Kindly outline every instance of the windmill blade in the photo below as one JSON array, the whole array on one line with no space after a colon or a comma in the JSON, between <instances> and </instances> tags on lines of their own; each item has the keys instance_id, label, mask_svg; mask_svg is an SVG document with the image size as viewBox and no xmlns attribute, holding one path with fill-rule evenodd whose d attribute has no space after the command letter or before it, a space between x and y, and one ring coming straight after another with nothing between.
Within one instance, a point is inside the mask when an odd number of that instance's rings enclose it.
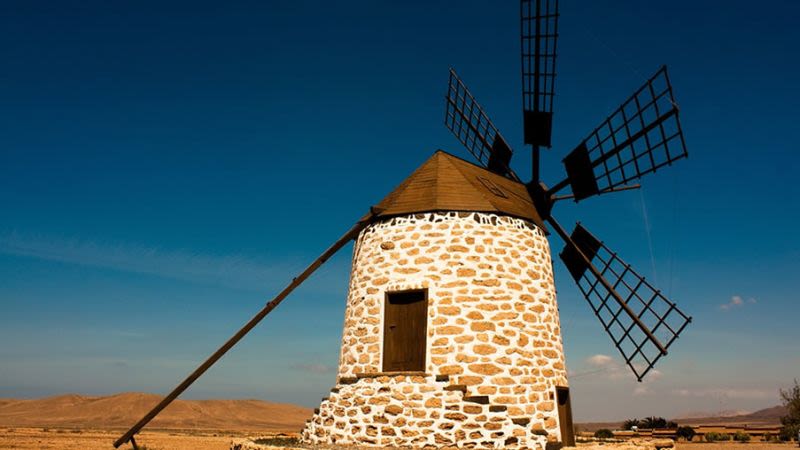
<instances>
[{"instance_id":1,"label":"windmill blade","mask_svg":"<svg viewBox=\"0 0 800 450\"><path fill-rule=\"evenodd\" d=\"M510 161L513 151L499 132L482 108L477 102L453 69L451 67L450 71L448 91L446 98L445 125L480 163L491 171L515 180L519 181L510 168Z\"/></svg>"},{"instance_id":2,"label":"windmill blade","mask_svg":"<svg viewBox=\"0 0 800 450\"><path fill-rule=\"evenodd\" d=\"M551 193L570 185L576 202L591 196L609 192L675 161L688 156L679 119L679 110L674 98L666 67L665 65L615 111L564 159L567 174L567 178L553 187Z\"/></svg>"},{"instance_id":3,"label":"windmill blade","mask_svg":"<svg viewBox=\"0 0 800 450\"><path fill-rule=\"evenodd\" d=\"M551 140L555 71L558 16L558 0L521 0L521 20L523 115L524 129L524 142L529 145L551 147Z\"/></svg>"},{"instance_id":4,"label":"windmill blade","mask_svg":"<svg viewBox=\"0 0 800 450\"><path fill-rule=\"evenodd\" d=\"M684 313L606 246L578 223L573 232L565 241L567 245L559 255L606 331L639 381L649 372L690 322L691 318ZM556 226L559 233L563 233L563 228Z\"/></svg>"},{"instance_id":5,"label":"windmill blade","mask_svg":"<svg viewBox=\"0 0 800 450\"><path fill-rule=\"evenodd\" d=\"M135 435L202 375L274 309L295 289L304 282L307 278L350 241L356 238L361 231L368 226L372 217L380 211L373 210L358 222L340 238L335 242L315 260L299 275L291 280L288 286L269 302L238 331L205 361L199 366L154 407L124 434L113 443L114 447L118 448L129 441L134 444L134 448L138 448L135 443L134 435Z\"/></svg>"}]
</instances>

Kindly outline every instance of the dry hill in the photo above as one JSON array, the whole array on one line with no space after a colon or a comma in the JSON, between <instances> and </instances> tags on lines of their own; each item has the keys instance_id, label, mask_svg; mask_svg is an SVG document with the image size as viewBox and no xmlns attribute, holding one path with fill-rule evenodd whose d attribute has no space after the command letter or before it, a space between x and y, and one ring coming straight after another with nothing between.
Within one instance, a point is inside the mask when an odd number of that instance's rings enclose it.
<instances>
[{"instance_id":1,"label":"dry hill","mask_svg":"<svg viewBox=\"0 0 800 450\"><path fill-rule=\"evenodd\" d=\"M0 426L11 427L58 427L103 429L108 428L125 428L131 426L155 405L163 397L154 394L134 393L124 393L105 397L93 397L71 394L32 400L0 399ZM151 422L149 427L164 429L247 430L265 430L298 431L312 414L311 409L289 404L272 403L258 400L176 400Z\"/></svg>"},{"instance_id":2,"label":"dry hill","mask_svg":"<svg viewBox=\"0 0 800 450\"><path fill-rule=\"evenodd\" d=\"M759 426L777 425L780 424L780 417L786 414L786 409L782 406L775 406L751 413L745 414L718 413L707 417L683 417L672 419L680 425L725 425L738 426L742 425ZM577 426L584 431L595 431L602 428L614 429L618 429L622 427L623 421L617 422L593 422L577 423Z\"/></svg>"},{"instance_id":3,"label":"dry hill","mask_svg":"<svg viewBox=\"0 0 800 450\"><path fill-rule=\"evenodd\" d=\"M689 425L710 425L714 424L727 425L775 425L780 424L780 418L787 414L787 410L782 406L775 406L746 414L730 415L723 416L719 415L708 417L703 417L685 418L677 419L678 423Z\"/></svg>"}]
</instances>

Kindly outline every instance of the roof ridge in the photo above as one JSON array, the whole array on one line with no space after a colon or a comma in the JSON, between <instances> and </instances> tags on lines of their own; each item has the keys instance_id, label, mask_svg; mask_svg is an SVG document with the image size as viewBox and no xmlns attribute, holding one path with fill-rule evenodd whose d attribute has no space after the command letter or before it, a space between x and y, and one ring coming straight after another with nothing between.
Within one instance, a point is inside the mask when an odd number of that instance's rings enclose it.
<instances>
[{"instance_id":1,"label":"roof ridge","mask_svg":"<svg viewBox=\"0 0 800 450\"><path fill-rule=\"evenodd\" d=\"M439 200L439 184L438 180L440 179L441 175L442 166L441 161L444 155L442 151L438 151L434 153L434 158L431 158L431 160L435 161L436 182L434 183L432 188L433 192L434 205L435 209L440 207Z\"/></svg>"}]
</instances>

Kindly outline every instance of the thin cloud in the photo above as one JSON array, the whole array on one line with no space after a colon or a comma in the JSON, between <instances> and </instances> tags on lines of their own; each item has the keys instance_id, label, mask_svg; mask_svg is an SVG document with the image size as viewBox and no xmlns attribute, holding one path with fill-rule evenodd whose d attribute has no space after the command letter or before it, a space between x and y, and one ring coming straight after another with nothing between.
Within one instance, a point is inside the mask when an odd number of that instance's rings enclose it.
<instances>
[{"instance_id":1,"label":"thin cloud","mask_svg":"<svg viewBox=\"0 0 800 450\"><path fill-rule=\"evenodd\" d=\"M769 390L749 388L706 388L704 389L676 389L672 391L672 394L683 397L708 397L718 399L722 398L733 399L768 399L775 398L776 394L773 390Z\"/></svg>"},{"instance_id":2,"label":"thin cloud","mask_svg":"<svg viewBox=\"0 0 800 450\"><path fill-rule=\"evenodd\" d=\"M647 395L652 393L651 389L647 385L641 384L636 387L633 392L634 397L635 396L640 396Z\"/></svg>"},{"instance_id":3,"label":"thin cloud","mask_svg":"<svg viewBox=\"0 0 800 450\"><path fill-rule=\"evenodd\" d=\"M627 367L610 356L602 354L596 354L586 359L585 362L591 368L585 371L577 373L570 373L570 378L580 378L589 376L594 377L601 377L611 379L617 379L625 377Z\"/></svg>"},{"instance_id":4,"label":"thin cloud","mask_svg":"<svg viewBox=\"0 0 800 450\"><path fill-rule=\"evenodd\" d=\"M37 236L24 236L17 233L0 235L0 253L22 256L66 263L82 265L157 276L186 281L207 283L242 289L263 289L272 285L276 279L284 279L290 268L283 264L264 264L239 255L229 255L217 256L179 250L166 250L144 245Z\"/></svg>"},{"instance_id":5,"label":"thin cloud","mask_svg":"<svg viewBox=\"0 0 800 450\"><path fill-rule=\"evenodd\" d=\"M290 365L290 369L303 372L308 372L316 374L324 374L331 373L335 371L335 367L324 364L316 363L298 363Z\"/></svg>"},{"instance_id":6,"label":"thin cloud","mask_svg":"<svg viewBox=\"0 0 800 450\"><path fill-rule=\"evenodd\" d=\"M567 375L571 378L581 378L589 376L597 378L603 378L611 380L617 380L629 378L635 379L635 378L629 367L625 364L608 355L600 354L596 354L586 359L585 363L592 368L581 372L571 372ZM651 369L634 392L635 395L642 395L651 393L650 388L644 385L657 381L663 377L663 373L657 369ZM637 362L633 362L634 367L641 373L646 367L643 363Z\"/></svg>"},{"instance_id":7,"label":"thin cloud","mask_svg":"<svg viewBox=\"0 0 800 450\"><path fill-rule=\"evenodd\" d=\"M740 295L735 295L731 297L729 302L719 305L719 309L723 311L730 311L730 310L743 307L745 303L750 304L756 304L757 300L751 297L745 301Z\"/></svg>"}]
</instances>

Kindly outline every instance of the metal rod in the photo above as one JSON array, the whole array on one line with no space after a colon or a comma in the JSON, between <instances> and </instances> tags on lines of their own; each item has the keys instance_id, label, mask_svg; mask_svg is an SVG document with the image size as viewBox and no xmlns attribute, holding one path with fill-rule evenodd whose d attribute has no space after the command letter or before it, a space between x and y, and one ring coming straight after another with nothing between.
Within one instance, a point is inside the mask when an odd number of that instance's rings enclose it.
<instances>
[{"instance_id":1,"label":"metal rod","mask_svg":"<svg viewBox=\"0 0 800 450\"><path fill-rule=\"evenodd\" d=\"M540 21L542 20L540 16L541 12L541 0L535 0L536 15L535 24L535 36L534 43L535 47L534 52L534 75L535 73L534 82L534 112L539 112L540 110L539 104L540 86L540 48Z\"/></svg>"},{"instance_id":2,"label":"metal rod","mask_svg":"<svg viewBox=\"0 0 800 450\"><path fill-rule=\"evenodd\" d=\"M566 243L574 248L583 260L587 267L603 286L614 298L617 302L651 341L658 348L662 355L667 355L667 350L657 338L633 311L630 307L620 296L592 263L590 259L584 254L580 248L571 238L556 220L550 215L547 220Z\"/></svg>"},{"instance_id":3,"label":"metal rod","mask_svg":"<svg viewBox=\"0 0 800 450\"><path fill-rule=\"evenodd\" d=\"M116 448L129 441L133 442L133 436L137 433L167 406L172 402L254 327L297 287L327 260L351 240L355 238L368 224L374 213L358 222L313 262L285 288L248 322L182 382L175 388L139 421L117 440L112 445Z\"/></svg>"},{"instance_id":4,"label":"metal rod","mask_svg":"<svg viewBox=\"0 0 800 450\"><path fill-rule=\"evenodd\" d=\"M637 184L626 186L611 188L611 189L599 192L598 195L610 193L630 190L637 189L641 188L641 185L637 183ZM567 194L569 195L557 196L553 196L553 201L565 200L566 199L574 198L574 194Z\"/></svg>"},{"instance_id":5,"label":"metal rod","mask_svg":"<svg viewBox=\"0 0 800 450\"><path fill-rule=\"evenodd\" d=\"M570 184L569 179L568 177L556 184L548 190L548 193L552 195L566 187Z\"/></svg>"},{"instance_id":6,"label":"metal rod","mask_svg":"<svg viewBox=\"0 0 800 450\"><path fill-rule=\"evenodd\" d=\"M540 91L540 41L539 39L541 30L540 29L541 0L536 0L536 13L535 30L536 38L534 41L535 48L534 53L534 72L536 75L534 81L534 111L539 113L540 109L539 101ZM540 181L539 172L539 158L540 154L538 145L532 144L532 182L537 185Z\"/></svg>"}]
</instances>

